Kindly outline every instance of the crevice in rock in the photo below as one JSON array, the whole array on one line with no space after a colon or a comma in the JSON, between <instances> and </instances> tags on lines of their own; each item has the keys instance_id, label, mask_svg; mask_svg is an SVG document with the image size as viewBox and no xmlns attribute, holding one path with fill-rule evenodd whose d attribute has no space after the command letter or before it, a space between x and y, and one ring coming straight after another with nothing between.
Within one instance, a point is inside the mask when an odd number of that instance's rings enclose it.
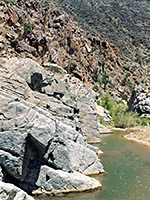
<instances>
[{"instance_id":1,"label":"crevice in rock","mask_svg":"<svg viewBox=\"0 0 150 200\"><path fill-rule=\"evenodd\" d=\"M55 159L53 155L53 152L50 152L48 156L48 160L49 159L53 162Z\"/></svg>"},{"instance_id":2,"label":"crevice in rock","mask_svg":"<svg viewBox=\"0 0 150 200\"><path fill-rule=\"evenodd\" d=\"M46 107L46 109L50 110L50 105L47 104Z\"/></svg>"},{"instance_id":3,"label":"crevice in rock","mask_svg":"<svg viewBox=\"0 0 150 200\"><path fill-rule=\"evenodd\" d=\"M29 149L27 148L32 148L32 147L36 150L37 154L38 152L40 156L41 154L42 158L43 156L46 152L46 146L45 146L41 143L39 142L41 141L37 141L31 134L28 134L28 136L26 140L27 141L27 145L30 144L29 147L26 147L26 151Z\"/></svg>"},{"instance_id":4,"label":"crevice in rock","mask_svg":"<svg viewBox=\"0 0 150 200\"><path fill-rule=\"evenodd\" d=\"M83 173L90 167L94 164L96 160L95 160L87 166L84 170ZM83 158L83 160L84 160L84 159Z\"/></svg>"},{"instance_id":5,"label":"crevice in rock","mask_svg":"<svg viewBox=\"0 0 150 200\"><path fill-rule=\"evenodd\" d=\"M74 120L74 117L73 116L69 116L68 117L70 120Z\"/></svg>"},{"instance_id":6,"label":"crevice in rock","mask_svg":"<svg viewBox=\"0 0 150 200\"><path fill-rule=\"evenodd\" d=\"M82 77L77 73L76 72L72 72L74 76L75 77L79 79L81 81L82 81Z\"/></svg>"},{"instance_id":7,"label":"crevice in rock","mask_svg":"<svg viewBox=\"0 0 150 200\"><path fill-rule=\"evenodd\" d=\"M29 83L29 87L33 90L37 90L38 92L42 92L42 84L43 78L41 73L35 72L37 73L32 74L31 77L31 83Z\"/></svg>"},{"instance_id":8,"label":"crevice in rock","mask_svg":"<svg viewBox=\"0 0 150 200\"><path fill-rule=\"evenodd\" d=\"M0 113L0 117L1 115L5 120L6 118L5 116L4 113Z\"/></svg>"},{"instance_id":9,"label":"crevice in rock","mask_svg":"<svg viewBox=\"0 0 150 200\"><path fill-rule=\"evenodd\" d=\"M62 97L63 99L64 94L63 93L55 92L53 93L53 97L57 98L59 101Z\"/></svg>"},{"instance_id":10,"label":"crevice in rock","mask_svg":"<svg viewBox=\"0 0 150 200\"><path fill-rule=\"evenodd\" d=\"M81 131L81 128L77 127L76 126L76 130L77 132Z\"/></svg>"},{"instance_id":11,"label":"crevice in rock","mask_svg":"<svg viewBox=\"0 0 150 200\"><path fill-rule=\"evenodd\" d=\"M79 114L79 109L75 108L74 109L74 114Z\"/></svg>"},{"instance_id":12,"label":"crevice in rock","mask_svg":"<svg viewBox=\"0 0 150 200\"><path fill-rule=\"evenodd\" d=\"M12 183L22 189L28 193L30 193L34 190L37 189L36 183L38 179L40 171L42 165L47 165L46 161L43 159L46 149L41 143L36 140L30 135L27 136L26 141L24 152L21 153L23 153L22 158L18 164L18 166L15 166L14 170L17 169L22 170L21 172L20 170L21 176L19 179L17 177L13 177L5 171L4 181L7 182Z\"/></svg>"},{"instance_id":13,"label":"crevice in rock","mask_svg":"<svg viewBox=\"0 0 150 200\"><path fill-rule=\"evenodd\" d=\"M46 183L49 179L50 181L50 178L46 173Z\"/></svg>"},{"instance_id":14,"label":"crevice in rock","mask_svg":"<svg viewBox=\"0 0 150 200\"><path fill-rule=\"evenodd\" d=\"M0 150L4 151L10 154L15 157L19 157L20 155L20 154L9 149L1 148L0 149Z\"/></svg>"},{"instance_id":15,"label":"crevice in rock","mask_svg":"<svg viewBox=\"0 0 150 200\"><path fill-rule=\"evenodd\" d=\"M16 179L13 177L5 173L5 171L2 173L4 173L4 177L3 181L7 183L11 183L23 190L29 194L32 195L32 191L38 189L38 188L35 184L31 184L28 182L22 181L24 182L17 180L19 179Z\"/></svg>"}]
</instances>

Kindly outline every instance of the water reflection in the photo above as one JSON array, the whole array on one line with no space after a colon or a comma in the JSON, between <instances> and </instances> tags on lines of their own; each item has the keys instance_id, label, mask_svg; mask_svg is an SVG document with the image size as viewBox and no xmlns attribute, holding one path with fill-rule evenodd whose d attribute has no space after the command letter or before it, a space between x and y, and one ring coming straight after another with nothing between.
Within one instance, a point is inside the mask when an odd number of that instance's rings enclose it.
<instances>
[{"instance_id":1,"label":"water reflection","mask_svg":"<svg viewBox=\"0 0 150 200\"><path fill-rule=\"evenodd\" d=\"M108 173L104 175L99 175L94 178L99 179L103 186L102 190L100 190L88 193L71 195L64 197L60 197L36 198L42 200L129 200L145 199L148 200L150 199L150 148L130 141L126 141L122 136L124 134L120 132L116 132L115 134L107 136L102 136L102 143L100 144L100 148L105 154L101 158L102 162L105 167L105 169Z\"/></svg>"}]
</instances>

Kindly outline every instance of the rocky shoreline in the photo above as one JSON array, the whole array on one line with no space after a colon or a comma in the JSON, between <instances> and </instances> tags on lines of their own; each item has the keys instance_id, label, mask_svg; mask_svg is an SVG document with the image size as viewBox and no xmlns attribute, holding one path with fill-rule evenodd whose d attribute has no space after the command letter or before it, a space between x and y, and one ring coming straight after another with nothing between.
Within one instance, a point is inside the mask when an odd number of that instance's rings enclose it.
<instances>
[{"instance_id":1,"label":"rocky shoreline","mask_svg":"<svg viewBox=\"0 0 150 200\"><path fill-rule=\"evenodd\" d=\"M5 58L0 58L0 74L2 78L0 81L0 142L0 161L2 181L13 184L29 194L46 194L51 195L64 194L72 192L81 192L100 188L101 184L93 178L87 176L87 175L103 173L104 169L97 155L103 153L97 148L87 143L95 142L100 143L100 133L110 131L99 123L97 112L95 106L95 93L80 81L64 72L56 73L46 69L31 59Z\"/></svg>"},{"instance_id":2,"label":"rocky shoreline","mask_svg":"<svg viewBox=\"0 0 150 200\"><path fill-rule=\"evenodd\" d=\"M144 145L149 146L150 146L150 127L148 126L146 127L137 127L127 130L131 132L123 137L126 139L132 141L137 142Z\"/></svg>"}]
</instances>

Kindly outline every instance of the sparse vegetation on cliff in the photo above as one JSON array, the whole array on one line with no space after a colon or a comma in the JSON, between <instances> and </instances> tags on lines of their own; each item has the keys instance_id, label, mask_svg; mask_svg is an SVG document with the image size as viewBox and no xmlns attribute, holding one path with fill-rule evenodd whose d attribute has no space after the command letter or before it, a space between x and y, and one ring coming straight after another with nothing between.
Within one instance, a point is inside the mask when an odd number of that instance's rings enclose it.
<instances>
[{"instance_id":1,"label":"sparse vegetation on cliff","mask_svg":"<svg viewBox=\"0 0 150 200\"><path fill-rule=\"evenodd\" d=\"M41 64L48 62L56 64L67 69L67 72L73 74L75 77L88 84L90 88L96 87L100 88L99 91L104 90L117 98L122 98L126 100L130 94L134 86L138 84L145 83L148 81L149 71L148 64L149 66L149 50L142 52L142 55L133 48L128 48L129 50L133 49L133 53L131 50L129 55L133 57L133 62L129 59L127 55L123 57L121 47L115 43L113 45L107 34L105 38L102 36L105 34L100 30L98 36L93 36L96 31L94 27L96 22L99 23L103 22L102 26L98 27L104 29L104 32L108 29L110 24L106 23L107 19L102 18L98 20L97 12L93 9L95 5L88 7L92 2L89 0L89 4L85 3L85 1L78 1L73 10L74 15L76 12L75 20L72 16L65 13L63 9L58 6L66 3L66 5L72 3L72 7L75 2L65 0L58 4L48 0L36 1L29 0L27 1L21 0L16 2L11 0L9 1L2 1L0 13L2 19L0 23L1 29L0 54L7 56L29 57L37 61ZM76 22L79 14L77 10L80 4L85 6L80 6L80 10L83 15L83 19L86 18L89 29L92 25L92 32L88 34L81 28L85 28L84 24L80 23L81 27L79 27L79 23ZM121 38L122 42L119 40L120 36L117 36L119 42L122 46L122 48L126 47L124 36ZM107 9L103 9L103 13L98 13L101 15L107 13ZM113 8L117 9L119 4L115 4ZM109 30L107 33L115 34L116 33ZM113 15L111 18L114 20Z\"/></svg>"}]
</instances>

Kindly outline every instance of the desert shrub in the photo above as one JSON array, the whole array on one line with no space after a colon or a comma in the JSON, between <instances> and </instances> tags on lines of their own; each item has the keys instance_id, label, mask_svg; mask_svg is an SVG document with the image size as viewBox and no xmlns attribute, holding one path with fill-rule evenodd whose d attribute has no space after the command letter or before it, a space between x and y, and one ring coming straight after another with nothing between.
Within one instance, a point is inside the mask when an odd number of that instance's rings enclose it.
<instances>
[{"instance_id":1,"label":"desert shrub","mask_svg":"<svg viewBox=\"0 0 150 200\"><path fill-rule=\"evenodd\" d=\"M8 4L9 2L10 4L10 0L4 0L4 2Z\"/></svg>"},{"instance_id":2,"label":"desert shrub","mask_svg":"<svg viewBox=\"0 0 150 200\"><path fill-rule=\"evenodd\" d=\"M27 35L31 33L32 33L34 26L32 23L28 22L24 22L24 34Z\"/></svg>"},{"instance_id":3,"label":"desert shrub","mask_svg":"<svg viewBox=\"0 0 150 200\"><path fill-rule=\"evenodd\" d=\"M124 78L121 83L122 86L125 86L126 84L126 78Z\"/></svg>"},{"instance_id":4,"label":"desert shrub","mask_svg":"<svg viewBox=\"0 0 150 200\"><path fill-rule=\"evenodd\" d=\"M72 71L76 68L77 64L74 62L69 62L67 69L67 70L70 75Z\"/></svg>"},{"instance_id":5,"label":"desert shrub","mask_svg":"<svg viewBox=\"0 0 150 200\"><path fill-rule=\"evenodd\" d=\"M102 74L102 82L104 86L104 90L106 90L106 87L109 82L109 74L108 73L104 71Z\"/></svg>"},{"instance_id":6,"label":"desert shrub","mask_svg":"<svg viewBox=\"0 0 150 200\"><path fill-rule=\"evenodd\" d=\"M130 68L129 66L128 66L123 66L123 69L127 70L128 72Z\"/></svg>"},{"instance_id":7,"label":"desert shrub","mask_svg":"<svg viewBox=\"0 0 150 200\"><path fill-rule=\"evenodd\" d=\"M122 93L120 93L120 97L124 100L127 101L128 100L128 96L126 94Z\"/></svg>"},{"instance_id":8,"label":"desert shrub","mask_svg":"<svg viewBox=\"0 0 150 200\"><path fill-rule=\"evenodd\" d=\"M140 125L145 126L146 126L150 125L150 119L148 118L140 118Z\"/></svg>"},{"instance_id":9,"label":"desert shrub","mask_svg":"<svg viewBox=\"0 0 150 200\"><path fill-rule=\"evenodd\" d=\"M130 91L133 91L134 86L133 86L131 81L128 82L128 87Z\"/></svg>"},{"instance_id":10,"label":"desert shrub","mask_svg":"<svg viewBox=\"0 0 150 200\"><path fill-rule=\"evenodd\" d=\"M41 24L40 23L40 22L36 20L33 22L37 25Z\"/></svg>"},{"instance_id":11,"label":"desert shrub","mask_svg":"<svg viewBox=\"0 0 150 200\"><path fill-rule=\"evenodd\" d=\"M100 85L100 87L103 83L103 80L101 75L99 73L97 80L97 81Z\"/></svg>"},{"instance_id":12,"label":"desert shrub","mask_svg":"<svg viewBox=\"0 0 150 200\"><path fill-rule=\"evenodd\" d=\"M133 127L137 125L138 125L137 120L139 117L137 114L130 111L131 112L120 112L116 113L115 117L113 119L114 125L115 127L124 128L129 127Z\"/></svg>"},{"instance_id":13,"label":"desert shrub","mask_svg":"<svg viewBox=\"0 0 150 200\"><path fill-rule=\"evenodd\" d=\"M99 100L96 101L97 105L99 105L100 107L101 104Z\"/></svg>"},{"instance_id":14,"label":"desert shrub","mask_svg":"<svg viewBox=\"0 0 150 200\"><path fill-rule=\"evenodd\" d=\"M105 125L106 125L106 123L103 116L100 116L99 123Z\"/></svg>"},{"instance_id":15,"label":"desert shrub","mask_svg":"<svg viewBox=\"0 0 150 200\"><path fill-rule=\"evenodd\" d=\"M93 88L93 90L98 92L99 88L97 85L94 85Z\"/></svg>"},{"instance_id":16,"label":"desert shrub","mask_svg":"<svg viewBox=\"0 0 150 200\"><path fill-rule=\"evenodd\" d=\"M111 116L113 115L114 107L114 102L110 95L111 94L106 93L108 94L106 94L103 96L102 97L101 102L101 106L108 110L109 111Z\"/></svg>"},{"instance_id":17,"label":"desert shrub","mask_svg":"<svg viewBox=\"0 0 150 200\"><path fill-rule=\"evenodd\" d=\"M34 24L29 22L24 19L26 18L20 17L19 18L19 23L23 25L24 29L24 35L26 35L32 33L33 29L35 25Z\"/></svg>"},{"instance_id":18,"label":"desert shrub","mask_svg":"<svg viewBox=\"0 0 150 200\"><path fill-rule=\"evenodd\" d=\"M150 63L150 58L146 58L145 60L146 64Z\"/></svg>"},{"instance_id":19,"label":"desert shrub","mask_svg":"<svg viewBox=\"0 0 150 200\"><path fill-rule=\"evenodd\" d=\"M150 125L150 119L146 118L141 118L138 114L131 111L127 112L128 108L127 104L121 101L114 101L109 94L105 94L101 99L101 105L109 111L111 116L113 120L111 124L113 126L120 128L133 127L139 125L145 126L146 125Z\"/></svg>"},{"instance_id":20,"label":"desert shrub","mask_svg":"<svg viewBox=\"0 0 150 200\"><path fill-rule=\"evenodd\" d=\"M99 72L98 67L96 67L93 72L93 76L92 77L95 82L97 82L98 76L99 76Z\"/></svg>"},{"instance_id":21,"label":"desert shrub","mask_svg":"<svg viewBox=\"0 0 150 200\"><path fill-rule=\"evenodd\" d=\"M116 74L115 73L111 73L110 75L113 79L114 78Z\"/></svg>"},{"instance_id":22,"label":"desert shrub","mask_svg":"<svg viewBox=\"0 0 150 200\"><path fill-rule=\"evenodd\" d=\"M54 66L49 66L47 69L47 70L52 71L58 73L60 72L60 69L58 67Z\"/></svg>"},{"instance_id":23,"label":"desert shrub","mask_svg":"<svg viewBox=\"0 0 150 200\"><path fill-rule=\"evenodd\" d=\"M108 87L113 89L114 87L114 85L110 79L109 82Z\"/></svg>"}]
</instances>

